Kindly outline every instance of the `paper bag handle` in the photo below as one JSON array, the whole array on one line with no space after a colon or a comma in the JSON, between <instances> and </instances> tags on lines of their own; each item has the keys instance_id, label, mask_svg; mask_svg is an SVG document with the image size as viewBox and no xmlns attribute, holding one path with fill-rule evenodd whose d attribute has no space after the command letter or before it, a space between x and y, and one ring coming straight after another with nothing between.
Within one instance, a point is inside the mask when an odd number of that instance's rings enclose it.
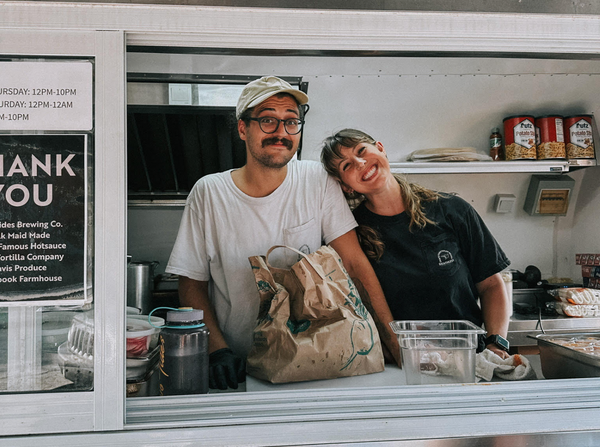
<instances>
[{"instance_id":1,"label":"paper bag handle","mask_svg":"<svg viewBox=\"0 0 600 447\"><path fill-rule=\"evenodd\" d=\"M272 251L277 248L285 248L295 252L303 257L312 267L322 280L326 278L320 273L320 271L310 258L306 256L306 254L292 247L284 245L275 245L270 248L267 252L265 258L266 263L268 267L272 267L267 259Z\"/></svg>"}]
</instances>

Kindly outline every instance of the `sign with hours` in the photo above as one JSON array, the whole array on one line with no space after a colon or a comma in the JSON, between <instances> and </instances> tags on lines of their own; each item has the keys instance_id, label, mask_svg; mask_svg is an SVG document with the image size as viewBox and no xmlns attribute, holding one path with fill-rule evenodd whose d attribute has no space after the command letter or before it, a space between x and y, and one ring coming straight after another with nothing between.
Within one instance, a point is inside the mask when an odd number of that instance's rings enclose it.
<instances>
[{"instance_id":1,"label":"sign with hours","mask_svg":"<svg viewBox=\"0 0 600 447\"><path fill-rule=\"evenodd\" d=\"M93 123L93 65L91 61L73 60L67 61L39 60L33 61L0 61L0 307L19 305L78 305L91 301L90 269L92 252L88 237L88 225L93 219L93 207L89 205L91 184Z\"/></svg>"},{"instance_id":2,"label":"sign with hours","mask_svg":"<svg viewBox=\"0 0 600 447\"><path fill-rule=\"evenodd\" d=\"M0 63L0 130L37 131L91 131L93 126L93 64L89 61L8 61Z\"/></svg>"}]
</instances>

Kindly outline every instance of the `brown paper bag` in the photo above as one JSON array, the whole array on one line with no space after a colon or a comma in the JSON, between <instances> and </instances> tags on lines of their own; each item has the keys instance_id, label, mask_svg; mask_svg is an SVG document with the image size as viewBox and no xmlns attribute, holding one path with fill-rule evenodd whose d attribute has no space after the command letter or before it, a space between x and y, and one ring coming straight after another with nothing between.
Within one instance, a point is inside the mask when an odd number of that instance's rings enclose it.
<instances>
[{"instance_id":1,"label":"brown paper bag","mask_svg":"<svg viewBox=\"0 0 600 447\"><path fill-rule=\"evenodd\" d=\"M384 360L379 336L372 317L365 307L354 284L348 275L337 252L329 246L323 246L314 253L307 255L288 246L274 246L263 256L254 256L249 258L255 277L261 300L257 324L253 336L253 345L247 359L247 372L254 377L276 383L326 379L379 372L384 370ZM293 250L303 258L288 270L274 267L269 264L268 257L273 250L279 248Z\"/></svg>"}]
</instances>

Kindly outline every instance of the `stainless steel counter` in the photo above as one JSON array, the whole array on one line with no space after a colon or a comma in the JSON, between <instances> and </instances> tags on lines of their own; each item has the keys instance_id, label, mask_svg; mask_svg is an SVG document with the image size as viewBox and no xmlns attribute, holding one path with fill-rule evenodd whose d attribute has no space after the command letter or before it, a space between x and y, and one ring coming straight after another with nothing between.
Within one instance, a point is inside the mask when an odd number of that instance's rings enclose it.
<instances>
[{"instance_id":1,"label":"stainless steel counter","mask_svg":"<svg viewBox=\"0 0 600 447\"><path fill-rule=\"evenodd\" d=\"M537 341L529 337L543 333L564 332L579 332L600 331L600 318L575 318L559 316L542 316L541 323L537 315L524 315L514 314L511 318L509 323L508 338L511 346L530 346L537 345Z\"/></svg>"},{"instance_id":2,"label":"stainless steel counter","mask_svg":"<svg viewBox=\"0 0 600 447\"><path fill-rule=\"evenodd\" d=\"M512 346L532 346L537 345L537 341L529 337L537 335L546 332L579 332L600 331L600 318L576 318L559 315L545 315L540 311L525 314L514 312L510 319L508 333L508 340ZM543 307L546 302L552 301L552 297L548 295L541 289L513 290L513 302L516 308L520 305L527 307L535 308L541 306Z\"/></svg>"}]
</instances>

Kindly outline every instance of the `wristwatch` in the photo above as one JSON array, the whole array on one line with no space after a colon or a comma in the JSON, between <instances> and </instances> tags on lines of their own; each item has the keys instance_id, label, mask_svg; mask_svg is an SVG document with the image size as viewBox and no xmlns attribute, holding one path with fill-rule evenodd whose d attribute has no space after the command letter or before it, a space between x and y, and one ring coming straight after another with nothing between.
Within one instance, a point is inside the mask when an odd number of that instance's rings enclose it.
<instances>
[{"instance_id":1,"label":"wristwatch","mask_svg":"<svg viewBox=\"0 0 600 447\"><path fill-rule=\"evenodd\" d=\"M497 334L492 334L485 339L485 345L494 344L499 348L507 352L509 351L509 349L510 345L508 340L501 336Z\"/></svg>"}]
</instances>

